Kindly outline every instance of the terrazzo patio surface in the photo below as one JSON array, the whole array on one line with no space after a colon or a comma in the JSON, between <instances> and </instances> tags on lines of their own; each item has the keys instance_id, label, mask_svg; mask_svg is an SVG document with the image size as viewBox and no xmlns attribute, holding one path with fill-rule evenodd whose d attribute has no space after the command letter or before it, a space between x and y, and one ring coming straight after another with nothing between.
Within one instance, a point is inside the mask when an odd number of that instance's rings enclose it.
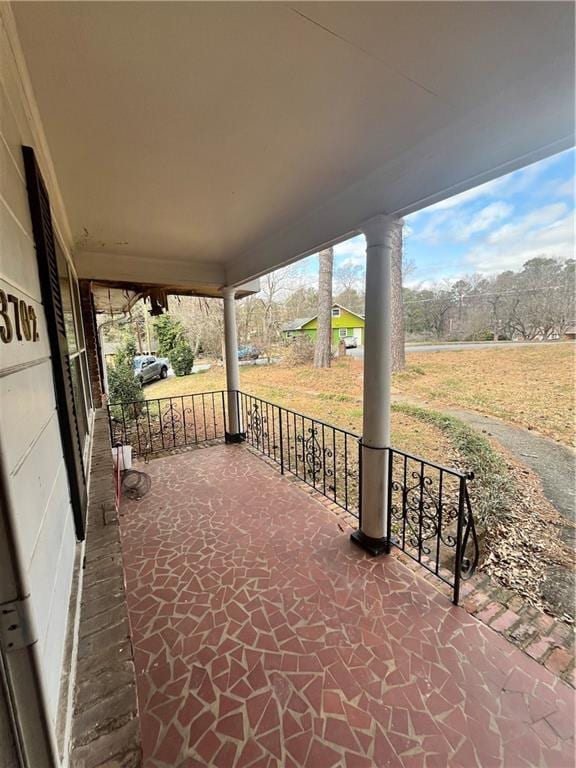
<instances>
[{"instance_id":1,"label":"terrazzo patio surface","mask_svg":"<svg viewBox=\"0 0 576 768\"><path fill-rule=\"evenodd\" d=\"M570 768L574 765L573 725L574 711L573 691L544 668L448 600L394 557L371 559L352 545L329 511L242 446L217 446L150 462L145 468L152 478L152 489L143 500L123 502L121 523L130 619L133 633L145 768L190 768L209 765L219 768L378 768L386 766L472 768L543 766Z\"/></svg>"}]
</instances>

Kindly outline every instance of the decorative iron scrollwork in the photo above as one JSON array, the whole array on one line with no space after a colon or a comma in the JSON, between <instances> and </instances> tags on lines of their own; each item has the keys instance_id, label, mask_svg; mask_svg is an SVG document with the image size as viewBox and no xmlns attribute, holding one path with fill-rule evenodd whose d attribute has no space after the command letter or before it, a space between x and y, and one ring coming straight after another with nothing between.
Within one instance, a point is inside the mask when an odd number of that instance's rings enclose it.
<instances>
[{"instance_id":1,"label":"decorative iron scrollwork","mask_svg":"<svg viewBox=\"0 0 576 768\"><path fill-rule=\"evenodd\" d=\"M326 463L326 458L332 458L333 454L332 450L328 448L322 448L317 438L318 428L312 427L307 429L308 437L301 435L297 435L297 441L301 447L301 453L298 458L304 462L309 474L315 478L322 471L327 478L333 475L333 471Z\"/></svg>"},{"instance_id":2,"label":"decorative iron scrollwork","mask_svg":"<svg viewBox=\"0 0 576 768\"><path fill-rule=\"evenodd\" d=\"M258 403L254 402L251 409L247 427L247 432L258 448L264 441L268 436L267 428L267 417L261 413Z\"/></svg>"},{"instance_id":3,"label":"decorative iron scrollwork","mask_svg":"<svg viewBox=\"0 0 576 768\"><path fill-rule=\"evenodd\" d=\"M394 543L438 576L441 568L451 568L454 575L454 588L457 595L457 582L459 578L470 578L477 566L479 555L478 542L465 477L430 463L418 461L416 470L407 465L412 459L401 452L395 450L393 455L403 458L401 477L394 477L395 461L391 460L390 507L391 532L395 539Z\"/></svg>"},{"instance_id":4,"label":"decorative iron scrollwork","mask_svg":"<svg viewBox=\"0 0 576 768\"><path fill-rule=\"evenodd\" d=\"M479 560L479 545L469 497L467 488L465 488L464 533L462 539L460 573L462 579L469 579L475 571Z\"/></svg>"},{"instance_id":5,"label":"decorative iron scrollwork","mask_svg":"<svg viewBox=\"0 0 576 768\"><path fill-rule=\"evenodd\" d=\"M441 500L439 495L434 490L434 478L420 471L411 471L410 476L415 482L410 484L401 482L397 480L392 481L393 499L395 494L400 496L400 502L393 503L390 509L392 520L402 524L408 532L408 542L410 546L426 555L430 555L432 550L427 542L436 539L449 548L456 548L456 538L451 531L450 527L458 517L458 504Z\"/></svg>"},{"instance_id":6,"label":"decorative iron scrollwork","mask_svg":"<svg viewBox=\"0 0 576 768\"><path fill-rule=\"evenodd\" d=\"M175 448L179 436L183 430L183 416L181 410L176 407L171 401L162 411L159 406L158 420L156 428L152 432L152 437L160 438L164 441L171 441Z\"/></svg>"}]
</instances>

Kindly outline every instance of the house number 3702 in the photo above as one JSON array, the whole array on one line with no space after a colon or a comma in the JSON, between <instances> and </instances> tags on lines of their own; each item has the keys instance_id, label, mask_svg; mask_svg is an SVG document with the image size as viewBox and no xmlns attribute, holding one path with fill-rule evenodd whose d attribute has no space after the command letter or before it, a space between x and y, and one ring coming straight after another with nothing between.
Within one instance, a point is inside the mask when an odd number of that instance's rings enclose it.
<instances>
[{"instance_id":1,"label":"house number 3702","mask_svg":"<svg viewBox=\"0 0 576 768\"><path fill-rule=\"evenodd\" d=\"M17 340L38 341L39 337L37 330L37 320L34 307L28 304L23 300L11 294L7 294L0 288L0 341L4 343L9 343L13 341L15 336Z\"/></svg>"}]
</instances>

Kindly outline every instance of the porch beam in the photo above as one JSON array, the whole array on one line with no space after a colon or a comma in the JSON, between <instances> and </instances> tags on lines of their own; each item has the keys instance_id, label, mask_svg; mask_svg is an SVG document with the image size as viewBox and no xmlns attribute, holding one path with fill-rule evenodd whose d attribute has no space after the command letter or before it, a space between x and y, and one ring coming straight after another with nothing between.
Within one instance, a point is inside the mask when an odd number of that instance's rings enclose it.
<instances>
[{"instance_id":1,"label":"porch beam","mask_svg":"<svg viewBox=\"0 0 576 768\"><path fill-rule=\"evenodd\" d=\"M361 228L366 238L366 281L363 416L360 528L352 534L352 540L373 555L389 552L388 527L388 465L390 441L391 367L391 258L396 235L402 224L398 217L381 214L366 221Z\"/></svg>"},{"instance_id":2,"label":"porch beam","mask_svg":"<svg viewBox=\"0 0 576 768\"><path fill-rule=\"evenodd\" d=\"M240 414L238 393L240 386L236 315L235 302L236 288L226 288L222 290L224 306L224 330L225 352L226 378L227 385L228 419L226 438L226 442L241 442L243 438Z\"/></svg>"}]
</instances>

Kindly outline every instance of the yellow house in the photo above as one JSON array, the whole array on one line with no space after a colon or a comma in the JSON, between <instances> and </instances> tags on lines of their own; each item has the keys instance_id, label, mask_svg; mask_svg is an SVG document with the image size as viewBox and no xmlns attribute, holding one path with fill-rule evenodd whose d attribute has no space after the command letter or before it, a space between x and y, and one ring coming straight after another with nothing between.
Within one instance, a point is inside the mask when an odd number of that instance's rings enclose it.
<instances>
[{"instance_id":1,"label":"yellow house","mask_svg":"<svg viewBox=\"0 0 576 768\"><path fill-rule=\"evenodd\" d=\"M356 338L359 346L363 346L364 340L365 318L361 315L354 312L338 304L332 304L332 344L337 345L340 339L352 336ZM297 319L285 324L282 330L285 339L294 338L301 334L306 334L312 339L316 339L317 327L317 316L310 318Z\"/></svg>"}]
</instances>

